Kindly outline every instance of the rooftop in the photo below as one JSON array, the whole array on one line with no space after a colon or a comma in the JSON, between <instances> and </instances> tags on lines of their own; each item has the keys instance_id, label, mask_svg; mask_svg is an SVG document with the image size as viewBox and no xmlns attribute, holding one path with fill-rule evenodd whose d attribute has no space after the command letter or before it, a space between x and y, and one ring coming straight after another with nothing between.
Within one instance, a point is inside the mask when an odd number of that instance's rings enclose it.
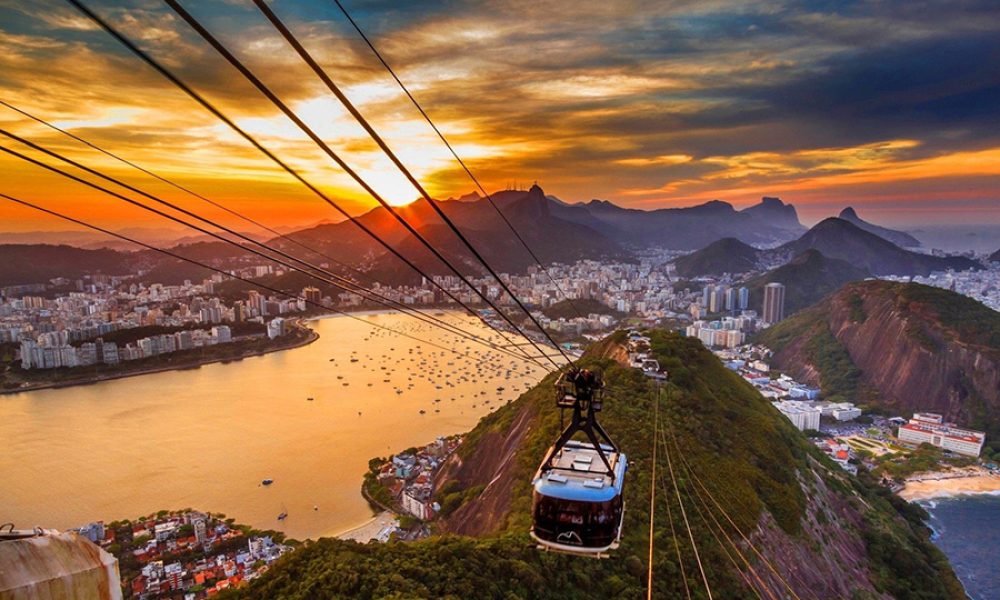
<instances>
[{"instance_id":1,"label":"rooftop","mask_svg":"<svg viewBox=\"0 0 1000 600\"><path fill-rule=\"evenodd\" d=\"M568 500L607 501L620 494L627 464L627 456L613 451L611 447L602 444L601 447L614 472L613 478L606 472L606 468L598 453L591 443L571 441L551 460L552 469L543 474L539 471L534 482L534 490L544 495Z\"/></svg>"}]
</instances>

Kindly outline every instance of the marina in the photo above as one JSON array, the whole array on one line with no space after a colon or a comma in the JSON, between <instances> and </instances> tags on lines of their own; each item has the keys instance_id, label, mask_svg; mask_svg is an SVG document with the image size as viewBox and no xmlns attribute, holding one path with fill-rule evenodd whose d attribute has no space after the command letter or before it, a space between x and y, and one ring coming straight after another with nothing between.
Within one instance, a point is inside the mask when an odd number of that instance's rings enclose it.
<instances>
[{"instance_id":1,"label":"marina","mask_svg":"<svg viewBox=\"0 0 1000 600\"><path fill-rule=\"evenodd\" d=\"M443 332L396 313L368 313L364 318L468 355L423 347L416 341L337 316L309 322L321 337L311 345L234 362L73 387L16 394L0 399L0 439L5 440L0 465L6 479L0 497L7 519L22 525L67 528L102 519L107 521L169 509L191 508L224 513L255 527L280 530L297 539L335 535L368 523L374 514L359 492L370 459L471 429L480 417L513 398L542 376L539 368ZM449 311L444 318L488 338L492 333L475 319Z\"/></svg>"}]
</instances>

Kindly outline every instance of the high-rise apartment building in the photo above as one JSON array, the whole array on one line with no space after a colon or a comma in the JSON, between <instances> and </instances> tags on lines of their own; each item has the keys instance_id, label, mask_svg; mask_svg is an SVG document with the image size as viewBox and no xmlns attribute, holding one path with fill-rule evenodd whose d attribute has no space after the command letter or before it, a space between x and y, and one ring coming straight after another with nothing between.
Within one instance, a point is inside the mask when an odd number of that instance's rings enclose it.
<instances>
[{"instance_id":1,"label":"high-rise apartment building","mask_svg":"<svg viewBox=\"0 0 1000 600\"><path fill-rule=\"evenodd\" d=\"M779 322L784 318L785 286L780 283L769 283L764 288L763 313L762 317L765 322L772 324Z\"/></svg>"},{"instance_id":2,"label":"high-rise apartment building","mask_svg":"<svg viewBox=\"0 0 1000 600\"><path fill-rule=\"evenodd\" d=\"M739 310L746 310L749 305L749 290L745 287L741 287L738 291L739 298L738 299L738 306Z\"/></svg>"}]
</instances>

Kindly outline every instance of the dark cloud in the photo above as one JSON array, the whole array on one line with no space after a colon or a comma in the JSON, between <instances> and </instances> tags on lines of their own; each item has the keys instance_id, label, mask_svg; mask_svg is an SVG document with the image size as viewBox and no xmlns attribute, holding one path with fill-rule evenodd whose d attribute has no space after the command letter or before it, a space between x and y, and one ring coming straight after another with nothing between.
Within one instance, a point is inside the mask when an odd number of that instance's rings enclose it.
<instances>
[{"instance_id":1,"label":"dark cloud","mask_svg":"<svg viewBox=\"0 0 1000 600\"><path fill-rule=\"evenodd\" d=\"M986 151L1000 147L1000 5L995 0L793 1L728 2L719 0L657 2L580 0L571 5L555 0L426 1L342 0L436 120L450 131L451 140L480 152L469 159L486 181L539 178L561 196L573 198L642 196L644 202L708 194L715 187L770 193L769 187L817 176L844 175L885 162L923 160L952 153ZM86 125L91 136L153 157L153 150L207 151L221 134L213 118L104 34L91 28L61 2L0 0L0 35L8 51L0 59L0 91L46 112L98 122L102 106L134 110L142 116L126 125ZM322 174L314 148L277 118L278 111L161 2L94 0L95 9L236 118L250 120L284 153ZM396 148L434 142L416 113L331 1L281 0L272 6ZM184 5L291 105L313 103L310 118L353 160L372 163L373 147L333 106L315 102L330 95L249 2L188 0ZM454 165L442 160L423 173L446 195L467 185ZM252 151L238 140L223 138L216 143L237 165L258 169Z\"/></svg>"}]
</instances>

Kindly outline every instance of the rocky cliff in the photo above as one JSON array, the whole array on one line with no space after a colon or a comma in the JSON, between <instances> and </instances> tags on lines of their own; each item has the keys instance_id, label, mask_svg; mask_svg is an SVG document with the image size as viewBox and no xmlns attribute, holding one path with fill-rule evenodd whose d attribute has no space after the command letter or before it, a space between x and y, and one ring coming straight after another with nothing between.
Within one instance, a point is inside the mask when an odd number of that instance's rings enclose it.
<instances>
[{"instance_id":1,"label":"rocky cliff","mask_svg":"<svg viewBox=\"0 0 1000 600\"><path fill-rule=\"evenodd\" d=\"M939 412L954 421L1000 434L1000 314L971 299L947 290L920 285L875 281L850 283L812 307L762 334L761 341L776 350L775 365L813 384L847 386L830 392L850 392L850 379L856 381L855 392L870 403L906 416L920 410ZM847 356L848 362L836 360L837 355Z\"/></svg>"}]
</instances>

